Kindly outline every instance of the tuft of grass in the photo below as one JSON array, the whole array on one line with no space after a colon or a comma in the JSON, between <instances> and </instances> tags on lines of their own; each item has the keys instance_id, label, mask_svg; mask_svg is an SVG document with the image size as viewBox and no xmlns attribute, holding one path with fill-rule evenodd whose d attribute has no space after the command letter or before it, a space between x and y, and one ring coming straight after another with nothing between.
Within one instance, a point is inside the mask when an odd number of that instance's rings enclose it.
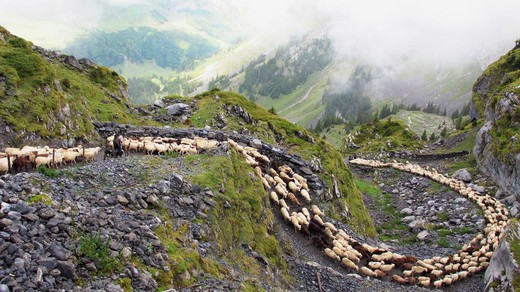
<instances>
[{"instance_id":1,"label":"tuft of grass","mask_svg":"<svg viewBox=\"0 0 520 292\"><path fill-rule=\"evenodd\" d=\"M110 243L110 239L104 240L99 233L90 233L82 235L79 239L79 254L88 258L95 264L99 275L109 275L118 270L121 266L120 262L118 258L111 258L109 245Z\"/></svg>"},{"instance_id":2,"label":"tuft of grass","mask_svg":"<svg viewBox=\"0 0 520 292\"><path fill-rule=\"evenodd\" d=\"M49 195L45 194L42 193L42 194L32 196L26 201L30 204L42 203L48 206L54 205L53 204L53 202Z\"/></svg>"},{"instance_id":3,"label":"tuft of grass","mask_svg":"<svg viewBox=\"0 0 520 292\"><path fill-rule=\"evenodd\" d=\"M40 165L37 170L40 173L50 178L54 178L58 177L60 173L56 170L51 168L49 168L45 165Z\"/></svg>"},{"instance_id":4,"label":"tuft of grass","mask_svg":"<svg viewBox=\"0 0 520 292\"><path fill-rule=\"evenodd\" d=\"M444 222L448 220L449 220L450 216L449 213L445 212L440 212L442 213L438 213L437 217L440 222Z\"/></svg>"},{"instance_id":5,"label":"tuft of grass","mask_svg":"<svg viewBox=\"0 0 520 292\"><path fill-rule=\"evenodd\" d=\"M446 237L440 237L438 241L438 245L441 247L447 248L450 247L450 244Z\"/></svg>"},{"instance_id":6,"label":"tuft of grass","mask_svg":"<svg viewBox=\"0 0 520 292\"><path fill-rule=\"evenodd\" d=\"M363 194L371 196L377 196L381 195L381 190L378 185L377 185L373 183L358 179L355 179L354 182L356 186Z\"/></svg>"}]
</instances>

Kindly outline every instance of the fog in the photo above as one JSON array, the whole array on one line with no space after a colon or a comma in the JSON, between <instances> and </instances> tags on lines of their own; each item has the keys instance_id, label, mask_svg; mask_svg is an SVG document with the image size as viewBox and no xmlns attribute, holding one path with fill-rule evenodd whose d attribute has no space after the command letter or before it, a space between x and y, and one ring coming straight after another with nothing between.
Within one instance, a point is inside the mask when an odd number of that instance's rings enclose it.
<instances>
[{"instance_id":1,"label":"fog","mask_svg":"<svg viewBox=\"0 0 520 292\"><path fill-rule=\"evenodd\" d=\"M71 0L24 1L4 0L0 12L0 24L16 34L29 39L37 44L50 48L61 48L79 35L97 27L102 22L104 9L123 9L136 5L160 6L174 15L181 9L204 9L214 13L225 14L236 29L232 33L248 36L263 34L277 34L288 38L292 35L304 33L310 30L327 30L338 55L361 60L365 63L391 67L403 61L418 60L436 65L453 64L477 58L485 65L512 47L516 39L520 38L520 18L517 13L520 9L520 1L514 0L485 1L481 0L433 1L399 0L370 0L366 1L324 0L320 1L302 0L199 0L195 1L161 0L113 0L107 1Z\"/></svg>"}]
</instances>

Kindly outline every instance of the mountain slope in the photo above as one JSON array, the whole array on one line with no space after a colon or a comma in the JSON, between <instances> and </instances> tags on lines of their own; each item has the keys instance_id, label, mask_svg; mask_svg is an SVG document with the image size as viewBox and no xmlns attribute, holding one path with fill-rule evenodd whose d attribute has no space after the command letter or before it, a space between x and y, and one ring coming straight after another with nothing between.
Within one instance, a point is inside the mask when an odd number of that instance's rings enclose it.
<instances>
[{"instance_id":1,"label":"mountain slope","mask_svg":"<svg viewBox=\"0 0 520 292\"><path fill-rule=\"evenodd\" d=\"M487 68L483 75L475 82L472 103L473 109L472 114L472 119L478 119L483 125L477 136L475 147L473 151L482 170L488 174L505 190L517 196L520 195L520 104L520 42L517 41L516 47Z\"/></svg>"},{"instance_id":2,"label":"mountain slope","mask_svg":"<svg viewBox=\"0 0 520 292\"><path fill-rule=\"evenodd\" d=\"M33 135L46 140L73 141L79 139L89 141L98 136L92 123L98 121L141 122L137 117L128 113L129 102L126 81L115 72L107 68L99 66L87 60L78 61L72 56L61 55L55 52L47 51L11 34L4 28L0 26L0 107L0 121L4 126L1 131L6 139L2 139L2 147L9 143L13 146L29 139L33 139Z\"/></svg>"}]
</instances>

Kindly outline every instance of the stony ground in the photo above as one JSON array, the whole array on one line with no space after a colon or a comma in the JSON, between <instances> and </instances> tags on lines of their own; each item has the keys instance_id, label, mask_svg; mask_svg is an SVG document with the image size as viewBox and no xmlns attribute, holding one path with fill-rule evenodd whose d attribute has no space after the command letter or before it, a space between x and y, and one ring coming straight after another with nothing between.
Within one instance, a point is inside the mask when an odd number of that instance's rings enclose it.
<instances>
[{"instance_id":1,"label":"stony ground","mask_svg":"<svg viewBox=\"0 0 520 292\"><path fill-rule=\"evenodd\" d=\"M168 271L172 265L167 255L168 246L164 246L155 231L165 226L164 211L173 218L172 237L176 230L186 227L190 231L176 238L183 247L194 248L202 257L218 261L218 255L214 254L215 243L205 240L211 231L204 220L215 202L213 190L191 184L183 178L188 172L182 158L147 157L138 155L120 159L111 159L77 167L67 167L57 178L50 178L36 172L1 176L0 183L0 291L28 291L81 290L85 287L110 291L122 291L126 282L138 291L152 291L158 288L157 277ZM476 207L451 191L426 179L391 170L376 170L351 167L358 178L376 185L380 190L380 195L366 195L366 202L383 241L359 238L374 245L382 244L397 252L425 258L450 253L474 236L482 228L483 220ZM390 281L374 279L352 274L337 263L330 260L306 238L292 229L276 212L278 222L277 237L285 247L285 258L294 281L285 285L284 289L295 291L327 291L421 291L420 287L399 285ZM85 254L81 252L83 243L94 235L111 240L107 251L109 258L116 259L121 268L118 273L104 271ZM182 275L186 279L197 278L196 284L184 291L233 290L242 289L240 272L226 280L206 275L196 269ZM453 291L482 291L483 283L480 274L447 289ZM247 254L261 262L266 260L244 245ZM336 222L337 226L350 230L343 224ZM264 289L271 290L271 286L264 284ZM151 267L146 270L140 269L144 265Z\"/></svg>"}]
</instances>

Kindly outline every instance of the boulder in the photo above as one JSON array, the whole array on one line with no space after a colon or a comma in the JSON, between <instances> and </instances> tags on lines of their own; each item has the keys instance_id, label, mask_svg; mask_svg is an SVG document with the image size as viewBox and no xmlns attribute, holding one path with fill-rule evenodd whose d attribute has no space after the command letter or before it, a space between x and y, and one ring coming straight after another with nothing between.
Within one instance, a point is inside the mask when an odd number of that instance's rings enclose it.
<instances>
[{"instance_id":1,"label":"boulder","mask_svg":"<svg viewBox=\"0 0 520 292\"><path fill-rule=\"evenodd\" d=\"M506 235L500 244L496 251L494 252L484 276L486 286L485 290L488 291L491 286L498 286L496 291L514 291L515 289L513 282L520 274L520 269L510 248L510 241L519 240L520 228L519 224L512 224L505 231Z\"/></svg>"},{"instance_id":2,"label":"boulder","mask_svg":"<svg viewBox=\"0 0 520 292\"><path fill-rule=\"evenodd\" d=\"M471 181L472 180L472 176L471 175L467 169L463 168L456 171L452 176L454 178L463 181L467 183Z\"/></svg>"},{"instance_id":3,"label":"boulder","mask_svg":"<svg viewBox=\"0 0 520 292\"><path fill-rule=\"evenodd\" d=\"M182 103L177 103L166 107L168 115L177 116L188 114L191 112L190 106L186 104Z\"/></svg>"},{"instance_id":4,"label":"boulder","mask_svg":"<svg viewBox=\"0 0 520 292\"><path fill-rule=\"evenodd\" d=\"M63 61L65 64L70 66L79 70L81 70L83 69L82 66L74 56L66 56Z\"/></svg>"},{"instance_id":5,"label":"boulder","mask_svg":"<svg viewBox=\"0 0 520 292\"><path fill-rule=\"evenodd\" d=\"M426 239L430 234L427 230L424 230L420 232L417 236L418 239L422 241L425 241Z\"/></svg>"},{"instance_id":6,"label":"boulder","mask_svg":"<svg viewBox=\"0 0 520 292\"><path fill-rule=\"evenodd\" d=\"M164 102L161 100L158 99L154 101L154 106L158 107L159 108L164 108Z\"/></svg>"}]
</instances>

